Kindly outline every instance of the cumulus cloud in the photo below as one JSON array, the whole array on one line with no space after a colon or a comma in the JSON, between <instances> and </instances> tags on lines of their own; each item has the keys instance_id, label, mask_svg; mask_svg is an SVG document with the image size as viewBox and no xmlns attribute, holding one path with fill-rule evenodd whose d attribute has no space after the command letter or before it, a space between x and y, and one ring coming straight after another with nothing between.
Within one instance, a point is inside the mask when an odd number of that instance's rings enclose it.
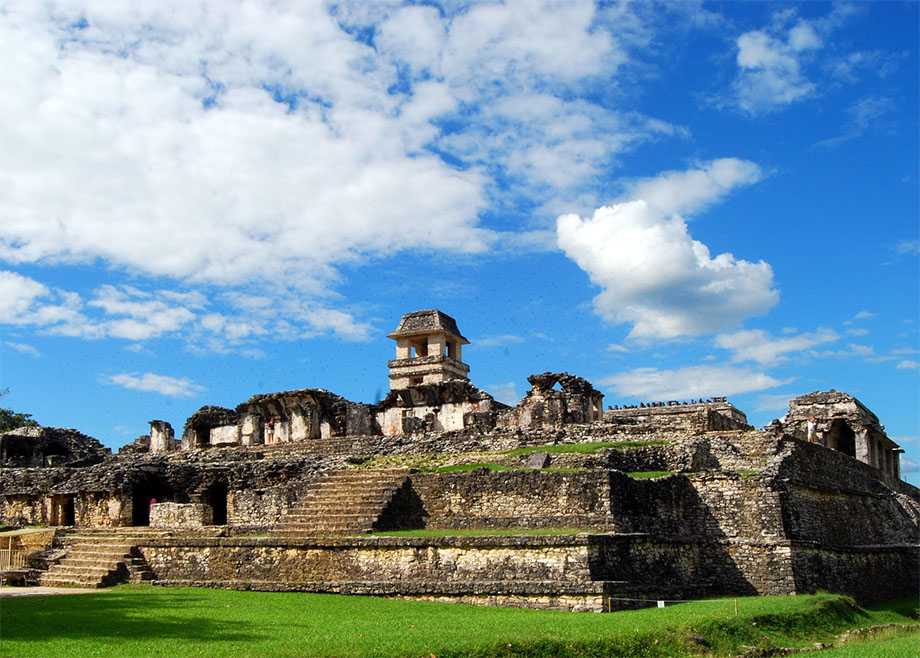
<instances>
[{"instance_id":1,"label":"cumulus cloud","mask_svg":"<svg viewBox=\"0 0 920 658\"><path fill-rule=\"evenodd\" d=\"M734 158L724 158L715 160L697 168L684 171L671 171L663 172L654 177L640 180L630 184L622 198L631 199L640 199L646 202L653 211L664 215L679 214L694 214L717 202L737 187L757 183L763 176L762 169L755 163Z\"/></svg>"},{"instance_id":2,"label":"cumulus cloud","mask_svg":"<svg viewBox=\"0 0 920 658\"><path fill-rule=\"evenodd\" d=\"M842 3L837 5L825 16L807 20L795 17L795 11L777 11L767 27L742 33L735 41L737 73L733 83L731 103L747 114L754 115L774 111L812 96L816 93L817 87L802 70L825 45L830 36L855 10L853 6ZM846 57L839 62L845 64Z\"/></svg>"},{"instance_id":3,"label":"cumulus cloud","mask_svg":"<svg viewBox=\"0 0 920 658\"><path fill-rule=\"evenodd\" d=\"M896 369L903 370L915 370L920 368L920 362L910 359L900 361L896 366Z\"/></svg>"},{"instance_id":4,"label":"cumulus cloud","mask_svg":"<svg viewBox=\"0 0 920 658\"><path fill-rule=\"evenodd\" d=\"M295 294L267 297L227 294L214 301L192 291L158 290L150 291L131 286L102 285L85 298L76 292L50 288L17 273L0 270L0 324L31 326L44 333L90 339L110 338L141 341L162 337L178 337L188 341L193 349L221 352L242 352L252 343L261 339L294 340L321 335L333 335L347 341L363 341L369 337L371 327L345 311L325 307Z\"/></svg>"},{"instance_id":5,"label":"cumulus cloud","mask_svg":"<svg viewBox=\"0 0 920 658\"><path fill-rule=\"evenodd\" d=\"M557 219L557 245L603 290L594 300L595 311L610 322L632 324L629 338L670 338L714 332L736 324L748 317L764 313L778 301L778 293L773 287L773 273L768 263L736 259L730 252L712 256L707 246L693 239L683 218L671 213L696 211L717 200L733 187L751 183L759 178L759 169L750 162L728 159L715 161L690 172L667 172L660 177L635 184L631 192L648 194L653 201L637 198L598 208L590 219L571 214Z\"/></svg>"},{"instance_id":6,"label":"cumulus cloud","mask_svg":"<svg viewBox=\"0 0 920 658\"><path fill-rule=\"evenodd\" d=\"M359 339L365 330L342 309L329 308L329 293L342 279L342 266L418 249L477 254L503 244L545 245L547 210L573 198L590 198L598 175L618 155L646 140L682 132L664 122L598 102L586 92L588 80L612 84L637 40L616 38L616 27L642 23L628 5L618 9L616 22L604 19L592 2L514 1L457 8L401 7L396 3L211 3L203 0L124 5L94 0L63 0L52 5L15 0L5 5L0 24L0 57L11 65L0 70L0 144L0 260L12 264L103 263L118 272L168 278L182 285L253 291L282 306L305 300L305 327ZM482 224L479 217L521 191L531 195L545 223L521 233L512 225L502 234ZM164 327L150 326L124 308L121 321L106 328L106 335L143 339L191 323L187 315L159 314ZM231 335L258 330L211 318ZM67 331L83 336L80 319L76 317ZM61 313L80 304L58 300ZM46 295L39 288L21 294Z\"/></svg>"},{"instance_id":7,"label":"cumulus cloud","mask_svg":"<svg viewBox=\"0 0 920 658\"><path fill-rule=\"evenodd\" d=\"M814 332L788 335L783 337L775 337L762 330L747 330L717 335L715 341L716 345L731 352L733 362L752 361L764 365L772 365L785 359L788 355L802 352L822 344L839 340L839 335L831 329L819 329Z\"/></svg>"},{"instance_id":8,"label":"cumulus cloud","mask_svg":"<svg viewBox=\"0 0 920 658\"><path fill-rule=\"evenodd\" d=\"M180 378L148 372L142 374L130 373L118 374L108 377L108 382L127 389L148 392L154 392L169 397L193 397L204 391L203 387L184 377Z\"/></svg>"},{"instance_id":9,"label":"cumulus cloud","mask_svg":"<svg viewBox=\"0 0 920 658\"><path fill-rule=\"evenodd\" d=\"M670 370L661 370L654 368L639 368L611 376L601 380L601 384L612 388L619 396L644 400L670 400L746 393L773 388L784 383L765 373L741 367L713 365L691 366Z\"/></svg>"}]
</instances>

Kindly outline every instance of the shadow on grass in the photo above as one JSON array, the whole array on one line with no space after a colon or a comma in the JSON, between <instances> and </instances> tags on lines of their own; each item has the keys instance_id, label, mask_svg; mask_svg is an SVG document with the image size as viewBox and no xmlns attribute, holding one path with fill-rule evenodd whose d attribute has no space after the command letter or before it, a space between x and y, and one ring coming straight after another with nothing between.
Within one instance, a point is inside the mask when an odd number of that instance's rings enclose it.
<instances>
[{"instance_id":1,"label":"shadow on grass","mask_svg":"<svg viewBox=\"0 0 920 658\"><path fill-rule=\"evenodd\" d=\"M209 599L186 592L171 592L159 590L146 597L135 591L108 591L97 594L84 594L69 596L37 596L0 600L0 635L4 642L93 639L98 640L119 640L130 639L140 641L165 638L214 642L260 640L265 636L246 631L248 623L239 619L217 620L208 614Z\"/></svg>"}]
</instances>

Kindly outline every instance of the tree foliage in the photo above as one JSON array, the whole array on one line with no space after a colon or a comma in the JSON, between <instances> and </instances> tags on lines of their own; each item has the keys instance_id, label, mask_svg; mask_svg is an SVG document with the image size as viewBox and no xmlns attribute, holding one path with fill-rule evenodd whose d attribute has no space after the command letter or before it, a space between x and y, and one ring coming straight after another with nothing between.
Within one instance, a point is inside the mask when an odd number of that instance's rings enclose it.
<instances>
[{"instance_id":1,"label":"tree foliage","mask_svg":"<svg viewBox=\"0 0 920 658\"><path fill-rule=\"evenodd\" d=\"M38 423L32 418L31 414L16 412L10 409L0 408L0 432L4 432L22 427L38 426ZM9 389L0 390L0 397L8 394Z\"/></svg>"}]
</instances>

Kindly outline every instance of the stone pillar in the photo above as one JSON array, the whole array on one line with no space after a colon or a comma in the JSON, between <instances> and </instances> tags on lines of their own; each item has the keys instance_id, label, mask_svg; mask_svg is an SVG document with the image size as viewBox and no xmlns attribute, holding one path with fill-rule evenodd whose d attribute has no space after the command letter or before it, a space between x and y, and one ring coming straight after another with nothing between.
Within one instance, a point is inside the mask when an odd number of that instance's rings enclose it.
<instances>
[{"instance_id":1,"label":"stone pillar","mask_svg":"<svg viewBox=\"0 0 920 658\"><path fill-rule=\"evenodd\" d=\"M872 453L870 442L874 440L869 434L868 428L862 427L855 430L855 455L856 459L869 465L872 465L871 451Z\"/></svg>"},{"instance_id":2,"label":"stone pillar","mask_svg":"<svg viewBox=\"0 0 920 658\"><path fill-rule=\"evenodd\" d=\"M816 422L813 418L809 418L806 424L806 438L809 443L814 443L818 442L816 434Z\"/></svg>"},{"instance_id":3,"label":"stone pillar","mask_svg":"<svg viewBox=\"0 0 920 658\"><path fill-rule=\"evenodd\" d=\"M168 452L174 450L175 446L174 431L170 423L162 420L149 420L150 428L150 438L149 451L152 453Z\"/></svg>"},{"instance_id":4,"label":"stone pillar","mask_svg":"<svg viewBox=\"0 0 920 658\"><path fill-rule=\"evenodd\" d=\"M446 338L442 335L430 335L427 342L428 348L428 354L431 356L441 356L445 354Z\"/></svg>"},{"instance_id":5,"label":"stone pillar","mask_svg":"<svg viewBox=\"0 0 920 658\"><path fill-rule=\"evenodd\" d=\"M241 440L241 444L245 446L260 445L264 442L263 431L263 422L261 417L255 414L245 414L241 421L241 429L240 434Z\"/></svg>"},{"instance_id":6,"label":"stone pillar","mask_svg":"<svg viewBox=\"0 0 920 658\"><path fill-rule=\"evenodd\" d=\"M396 353L396 359L406 359L410 358L410 343L408 338L400 338L397 340Z\"/></svg>"}]
</instances>

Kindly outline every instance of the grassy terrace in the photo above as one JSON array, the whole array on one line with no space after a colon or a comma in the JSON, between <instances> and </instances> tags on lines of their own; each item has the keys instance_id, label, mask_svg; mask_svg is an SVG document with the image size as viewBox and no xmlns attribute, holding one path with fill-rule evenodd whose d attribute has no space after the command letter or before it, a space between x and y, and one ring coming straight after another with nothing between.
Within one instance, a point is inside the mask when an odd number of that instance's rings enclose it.
<instances>
[{"instance_id":1,"label":"grassy terrace","mask_svg":"<svg viewBox=\"0 0 920 658\"><path fill-rule=\"evenodd\" d=\"M519 462L520 458L537 453L590 455L606 450L626 450L645 447L666 445L667 441L655 440L636 441L630 440L622 441L606 441L569 444L554 444L524 447L505 451L483 451L454 455L433 454L380 456L363 462L359 468L399 467L410 468L429 473L465 473L481 469L493 472L525 471L532 470ZM585 469L575 466L551 466L540 471L546 473L575 473ZM644 479L668 476L670 472L662 471L648 471L628 474L638 479Z\"/></svg>"},{"instance_id":2,"label":"grassy terrace","mask_svg":"<svg viewBox=\"0 0 920 658\"><path fill-rule=\"evenodd\" d=\"M361 597L287 593L280 594L198 589L165 589L141 586L123 586L96 594L0 599L0 655L15 657L216 656L615 656L653 658L679 656L733 656L752 646L769 647L813 646L814 641L828 642L847 629L882 624L907 624L916 620L916 609L904 604L862 610L843 597L829 595L738 599L737 614L733 599L686 603L670 607L601 615L480 607ZM872 653L875 642L848 645L839 653L806 654L820 656L915 657L920 635L903 627L888 632L886 653Z\"/></svg>"}]
</instances>

